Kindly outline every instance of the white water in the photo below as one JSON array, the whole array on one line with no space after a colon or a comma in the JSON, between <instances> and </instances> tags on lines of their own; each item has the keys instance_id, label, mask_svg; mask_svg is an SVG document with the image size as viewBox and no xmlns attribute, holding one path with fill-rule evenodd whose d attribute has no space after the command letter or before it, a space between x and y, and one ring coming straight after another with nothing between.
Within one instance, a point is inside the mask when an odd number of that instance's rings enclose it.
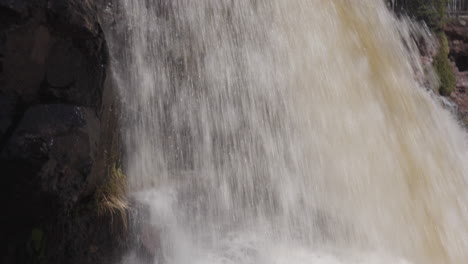
<instances>
[{"instance_id":1,"label":"white water","mask_svg":"<svg viewBox=\"0 0 468 264\"><path fill-rule=\"evenodd\" d=\"M113 28L106 29L114 62L114 74L123 104L123 130L126 158L125 166L132 195L150 208L151 216L146 220L142 240L157 256L149 262L176 264L246 264L250 263L305 264L437 264L441 263L460 264L468 259L466 160L465 136L447 111L442 109L418 83L423 67L414 48L407 49L409 24L395 20L381 0L115 0L111 11L117 14ZM135 251L128 253L123 263L144 263Z\"/></svg>"}]
</instances>

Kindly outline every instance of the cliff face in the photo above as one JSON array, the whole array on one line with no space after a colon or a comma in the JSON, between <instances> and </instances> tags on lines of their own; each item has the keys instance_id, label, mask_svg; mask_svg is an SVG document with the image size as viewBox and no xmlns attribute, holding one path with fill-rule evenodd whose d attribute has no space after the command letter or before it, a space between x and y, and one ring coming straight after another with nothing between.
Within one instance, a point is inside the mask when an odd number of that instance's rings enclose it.
<instances>
[{"instance_id":1,"label":"cliff face","mask_svg":"<svg viewBox=\"0 0 468 264\"><path fill-rule=\"evenodd\" d=\"M457 103L461 117L461 118L465 125L468 125L468 19L454 19L448 23L445 29L449 42L450 51L449 56L450 60L451 60L454 72L457 78L456 87L455 91L451 94L451 98Z\"/></svg>"},{"instance_id":2,"label":"cliff face","mask_svg":"<svg viewBox=\"0 0 468 264\"><path fill-rule=\"evenodd\" d=\"M93 0L0 0L0 159L1 191L3 206L1 217L1 235L3 243L0 259L2 263L105 263L111 260L110 255L121 248L118 236L112 234L112 228L121 229L110 225L112 215L98 214L94 197L97 188L103 183L107 168L116 156L109 154L116 149L116 119L112 88L107 80L108 62L106 43L97 18L97 8Z\"/></svg>"}]
</instances>

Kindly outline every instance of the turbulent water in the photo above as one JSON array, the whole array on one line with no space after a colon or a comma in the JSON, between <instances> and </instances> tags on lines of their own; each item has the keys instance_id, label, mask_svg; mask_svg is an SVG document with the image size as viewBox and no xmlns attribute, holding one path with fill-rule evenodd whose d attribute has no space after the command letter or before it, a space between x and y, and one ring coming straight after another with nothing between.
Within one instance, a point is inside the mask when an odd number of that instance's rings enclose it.
<instances>
[{"instance_id":1,"label":"turbulent water","mask_svg":"<svg viewBox=\"0 0 468 264\"><path fill-rule=\"evenodd\" d=\"M397 21L382 0L114 0L107 8L115 14L113 26L106 29L113 59L113 72L122 102L122 128L125 150L125 168L132 196L150 208L151 215L143 221L141 241L153 257L149 263L194 264L397 264L462 264L468 259L468 229L466 148L464 134L450 115L431 96L431 92L421 86L421 76L426 71L409 33L412 27L409 22ZM148 262L135 251L127 254L123 262L134 264Z\"/></svg>"}]
</instances>

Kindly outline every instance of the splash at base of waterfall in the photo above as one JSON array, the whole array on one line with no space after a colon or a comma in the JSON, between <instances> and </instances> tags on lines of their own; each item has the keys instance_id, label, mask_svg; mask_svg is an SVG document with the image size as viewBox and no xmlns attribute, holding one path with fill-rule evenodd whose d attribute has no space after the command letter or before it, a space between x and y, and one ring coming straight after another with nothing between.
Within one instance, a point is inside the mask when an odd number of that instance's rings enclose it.
<instances>
[{"instance_id":1,"label":"splash at base of waterfall","mask_svg":"<svg viewBox=\"0 0 468 264\"><path fill-rule=\"evenodd\" d=\"M362 250L349 248L339 250L331 244L310 245L306 247L300 240L279 240L272 230L264 227L268 224L253 227L249 230L232 230L227 233L221 231L221 236L215 238L211 237L200 237L196 239L188 235L191 231L178 222L177 210L174 205L176 194L172 188L166 188L160 191L154 189L136 194L136 198L143 204L150 205L150 217L145 220L145 224L159 230L165 230L154 239L165 239L163 247L157 249L159 256L154 260L154 264L182 264L186 263L197 264L413 264L405 260L393 257L383 252L366 252ZM131 252L123 259L122 264L134 264L141 263L136 253Z\"/></svg>"}]
</instances>

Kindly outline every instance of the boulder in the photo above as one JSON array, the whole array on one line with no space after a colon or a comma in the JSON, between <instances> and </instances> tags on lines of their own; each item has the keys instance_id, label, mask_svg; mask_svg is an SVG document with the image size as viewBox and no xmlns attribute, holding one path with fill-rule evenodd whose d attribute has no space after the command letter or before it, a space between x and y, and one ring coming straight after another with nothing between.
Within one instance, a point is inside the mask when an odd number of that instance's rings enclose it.
<instances>
[{"instance_id":1,"label":"boulder","mask_svg":"<svg viewBox=\"0 0 468 264\"><path fill-rule=\"evenodd\" d=\"M113 235L114 230L122 230L123 220L118 227L109 224L113 215L98 215L93 194L104 179L107 165L119 154L109 153L116 148L108 146L116 141L116 114L111 82L105 78L109 70L106 40L98 22L98 9L95 5L101 1L87 0L0 0L0 164L1 174L0 196L5 205L0 216L0 235L7 245L0 247L0 263L114 263L112 256L122 248L121 237ZM41 250L31 250L31 241L37 241L37 234L41 234L41 241L47 241L47 246L40 245Z\"/></svg>"},{"instance_id":2,"label":"boulder","mask_svg":"<svg viewBox=\"0 0 468 264\"><path fill-rule=\"evenodd\" d=\"M4 162L9 174L17 177L26 179L33 175L40 184L35 187L38 192L43 193L50 197L54 197L55 204L63 208L70 208L77 202L83 191L95 157L99 130L99 120L92 110L80 107L56 104L58 105L39 105L31 107L27 110L3 150L1 157ZM22 164L21 168L15 165ZM14 167L7 164L15 164Z\"/></svg>"}]
</instances>

